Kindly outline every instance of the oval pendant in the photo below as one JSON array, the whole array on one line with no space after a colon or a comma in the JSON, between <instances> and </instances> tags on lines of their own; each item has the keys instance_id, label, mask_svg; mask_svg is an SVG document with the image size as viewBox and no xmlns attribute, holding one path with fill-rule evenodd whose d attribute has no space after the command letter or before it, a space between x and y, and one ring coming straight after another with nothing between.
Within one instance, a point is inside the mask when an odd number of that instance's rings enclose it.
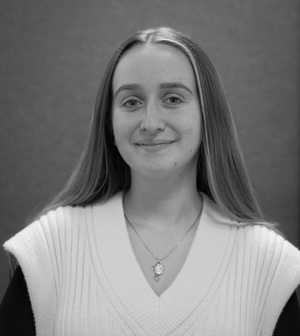
<instances>
[{"instance_id":1,"label":"oval pendant","mask_svg":"<svg viewBox=\"0 0 300 336\"><path fill-rule=\"evenodd\" d=\"M154 278L157 282L163 274L165 270L165 266L159 261L157 262L156 263L156 264L152 266L152 267L154 274Z\"/></svg>"}]
</instances>

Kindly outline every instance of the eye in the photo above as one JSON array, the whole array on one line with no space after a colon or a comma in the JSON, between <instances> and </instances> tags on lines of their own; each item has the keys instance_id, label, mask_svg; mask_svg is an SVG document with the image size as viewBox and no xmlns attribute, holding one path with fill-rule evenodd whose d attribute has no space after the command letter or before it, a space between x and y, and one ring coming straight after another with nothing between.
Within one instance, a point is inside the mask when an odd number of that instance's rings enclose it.
<instances>
[{"instance_id":1,"label":"eye","mask_svg":"<svg viewBox=\"0 0 300 336\"><path fill-rule=\"evenodd\" d=\"M169 100L171 103L171 105L176 105L181 103L184 101L181 98L175 95L171 95L167 97L166 100Z\"/></svg>"},{"instance_id":2,"label":"eye","mask_svg":"<svg viewBox=\"0 0 300 336\"><path fill-rule=\"evenodd\" d=\"M133 108L138 106L137 103L138 101L139 103L139 100L132 98L128 99L121 105L128 108Z\"/></svg>"}]
</instances>

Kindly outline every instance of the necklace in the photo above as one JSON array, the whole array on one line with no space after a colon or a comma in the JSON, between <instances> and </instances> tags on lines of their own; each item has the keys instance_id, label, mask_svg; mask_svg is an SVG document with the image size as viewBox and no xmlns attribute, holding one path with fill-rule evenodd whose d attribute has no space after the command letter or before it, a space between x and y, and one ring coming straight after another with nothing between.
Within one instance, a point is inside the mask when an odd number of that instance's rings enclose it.
<instances>
[{"instance_id":1,"label":"necklace","mask_svg":"<svg viewBox=\"0 0 300 336\"><path fill-rule=\"evenodd\" d=\"M153 274L155 281L159 281L161 277L165 272L166 270L166 266L161 262L165 259L176 249L179 247L180 243L184 240L188 233L196 224L202 212L203 204L200 211L198 214L192 224L186 231L182 238L164 257L156 257L147 245L144 240L140 235L133 224L129 219L126 214L124 209L124 215L127 221L133 229L142 242L144 246L156 261L156 262L152 267Z\"/></svg>"}]
</instances>

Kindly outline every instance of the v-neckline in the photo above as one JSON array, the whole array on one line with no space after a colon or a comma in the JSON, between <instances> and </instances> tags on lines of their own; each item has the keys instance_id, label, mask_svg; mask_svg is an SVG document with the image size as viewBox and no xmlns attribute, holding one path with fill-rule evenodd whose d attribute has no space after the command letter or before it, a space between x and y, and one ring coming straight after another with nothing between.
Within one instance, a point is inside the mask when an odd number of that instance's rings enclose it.
<instances>
[{"instance_id":1,"label":"v-neckline","mask_svg":"<svg viewBox=\"0 0 300 336\"><path fill-rule=\"evenodd\" d=\"M137 270L146 283L146 287L148 285L150 292L154 292L153 293L157 300L163 300L166 295L167 297L167 291L172 290L171 288L177 279L180 273L184 273L185 265L192 251L195 239L199 230L198 229L199 225L201 225L204 206L204 197L202 193L201 194L202 205L200 214L197 217L197 222L194 223L196 227L195 231L186 256L179 270L168 287L159 294L156 293L147 279L138 260L133 248L129 235L128 228L125 217L124 200L124 192L121 197L122 205L122 209L124 216L124 220L126 232L125 234L127 237L126 242L127 240L127 246L132 259L134 258L137 266Z\"/></svg>"},{"instance_id":2,"label":"v-neckline","mask_svg":"<svg viewBox=\"0 0 300 336\"><path fill-rule=\"evenodd\" d=\"M201 216L188 253L180 270L167 289L159 296L149 284L136 258L129 238L123 206L123 193L119 192L105 204L92 205L92 219L89 224L89 236L92 260L98 278L102 287L106 286L112 297L119 302L123 308L140 323L149 325L144 327L148 330L154 330L154 321L161 323L169 330L191 313L195 308L204 304L214 292L221 280L227 267L234 240L233 227L225 224L227 219L220 214L212 201L202 192L203 203ZM151 316L150 320L145 319L145 312L147 312L147 317Z\"/></svg>"}]
</instances>

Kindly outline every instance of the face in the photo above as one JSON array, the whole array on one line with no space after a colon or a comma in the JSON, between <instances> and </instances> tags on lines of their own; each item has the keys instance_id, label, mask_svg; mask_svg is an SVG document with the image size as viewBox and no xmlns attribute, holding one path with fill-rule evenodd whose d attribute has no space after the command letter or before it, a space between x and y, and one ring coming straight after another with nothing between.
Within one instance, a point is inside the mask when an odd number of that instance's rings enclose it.
<instances>
[{"instance_id":1,"label":"face","mask_svg":"<svg viewBox=\"0 0 300 336\"><path fill-rule=\"evenodd\" d=\"M123 159L131 167L131 174L136 173L149 176L167 176L171 173L196 168L197 156L201 136L200 131L200 110L193 70L186 55L174 47L166 45L148 45L146 46L135 46L122 56L115 70L113 81L113 98L112 115L113 131L116 145Z\"/></svg>"}]
</instances>

